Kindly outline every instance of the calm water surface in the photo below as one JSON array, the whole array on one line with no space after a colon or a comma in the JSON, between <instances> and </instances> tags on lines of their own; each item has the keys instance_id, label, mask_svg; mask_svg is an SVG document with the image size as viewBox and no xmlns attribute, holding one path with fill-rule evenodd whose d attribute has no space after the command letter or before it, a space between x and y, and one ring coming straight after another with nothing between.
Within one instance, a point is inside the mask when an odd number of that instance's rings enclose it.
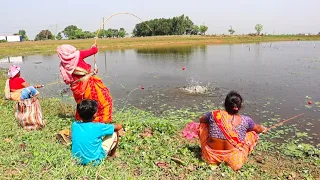
<instances>
[{"instance_id":1,"label":"calm water surface","mask_svg":"<svg viewBox=\"0 0 320 180\"><path fill-rule=\"evenodd\" d=\"M226 94L231 90L238 90L246 100L243 112L250 115L258 122L266 122L278 115L282 120L303 112L304 116L289 123L296 123L301 131L310 133L313 143L319 143L318 129L320 125L320 73L320 42L279 42L272 43L198 46L194 47L164 48L129 50L123 50L99 52L97 56L97 62L99 69L99 75L109 88L113 97L115 106L122 108L124 103L134 105L140 108L147 109L159 114L167 107L192 107L197 105L202 113L211 110L205 108L204 104L222 105ZM23 77L31 83L38 83L47 84L59 80L59 58L55 55L45 56L41 55L5 58L0 60L0 67L7 68L13 63L21 66ZM41 89L42 96L51 97L61 97L61 90L68 87L62 84L55 84ZM194 95L183 92L181 88L194 85L206 86L209 90L206 94ZM307 106L306 96L312 98L313 106ZM90 57L86 61L92 64L94 58ZM144 90L140 89L143 85Z\"/></svg>"}]
</instances>

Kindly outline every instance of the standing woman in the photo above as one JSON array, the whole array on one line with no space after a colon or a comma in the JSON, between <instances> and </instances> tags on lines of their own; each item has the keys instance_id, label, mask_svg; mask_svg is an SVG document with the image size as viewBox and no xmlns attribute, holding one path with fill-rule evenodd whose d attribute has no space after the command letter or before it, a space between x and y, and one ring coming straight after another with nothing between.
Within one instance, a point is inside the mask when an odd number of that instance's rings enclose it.
<instances>
[{"instance_id":1,"label":"standing woman","mask_svg":"<svg viewBox=\"0 0 320 180\"><path fill-rule=\"evenodd\" d=\"M74 98L77 104L84 99L90 99L98 101L98 113L96 117L92 122L109 123L112 121L112 98L107 87L103 83L100 78L96 76L96 68L92 73L91 69L91 65L85 62L84 59L88 57L97 53L99 48L94 44L90 49L86 50L78 50L74 47L70 45L62 45L57 47L57 53L61 61L60 66L60 72L65 84L69 85L73 93ZM79 115L76 111L76 119L81 120Z\"/></svg>"}]
</instances>

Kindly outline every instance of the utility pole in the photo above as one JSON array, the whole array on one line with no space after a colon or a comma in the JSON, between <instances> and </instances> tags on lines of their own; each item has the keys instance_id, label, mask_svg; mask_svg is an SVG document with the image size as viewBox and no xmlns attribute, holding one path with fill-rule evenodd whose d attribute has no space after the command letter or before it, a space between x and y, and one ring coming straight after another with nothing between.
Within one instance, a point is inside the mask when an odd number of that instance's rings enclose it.
<instances>
[{"instance_id":1,"label":"utility pole","mask_svg":"<svg viewBox=\"0 0 320 180\"><path fill-rule=\"evenodd\" d=\"M55 24L55 35L56 37L57 33L58 24Z\"/></svg>"},{"instance_id":2,"label":"utility pole","mask_svg":"<svg viewBox=\"0 0 320 180\"><path fill-rule=\"evenodd\" d=\"M103 27L103 31L104 29L104 18L103 16L103 22L102 20Z\"/></svg>"},{"instance_id":3,"label":"utility pole","mask_svg":"<svg viewBox=\"0 0 320 180\"><path fill-rule=\"evenodd\" d=\"M105 34L103 33L105 32L104 29L104 18L103 16L102 24L103 28L102 26L102 34L103 34L101 38L104 38ZM98 34L98 36L99 36L99 35Z\"/></svg>"}]
</instances>

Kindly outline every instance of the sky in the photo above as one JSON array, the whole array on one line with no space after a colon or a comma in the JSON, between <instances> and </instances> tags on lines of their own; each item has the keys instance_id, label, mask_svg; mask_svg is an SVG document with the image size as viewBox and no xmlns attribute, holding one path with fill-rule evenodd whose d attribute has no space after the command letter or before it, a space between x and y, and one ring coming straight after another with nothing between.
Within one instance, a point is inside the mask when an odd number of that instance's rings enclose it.
<instances>
[{"instance_id":1,"label":"sky","mask_svg":"<svg viewBox=\"0 0 320 180\"><path fill-rule=\"evenodd\" d=\"M253 27L257 24L263 24L263 33L274 34L310 33L315 34L320 32L320 0L200 0L196 1L192 0L162 0L158 1L144 0L123 0L119 1L97 0L56 0L52 1L34 0L0 0L0 35L9 35L17 32L21 29L25 29L29 38L33 39L35 35L44 29L48 29L54 34L59 32L69 25L75 25L84 30L95 31L101 26L102 18L106 18L115 13L122 12L127 12L132 13L144 20L149 20L155 18L169 18L185 14L197 25L204 25L208 26L208 30L207 34L228 34L228 30L231 24L236 33L234 34L245 34L255 32ZM131 32L135 25L141 21L132 16L124 15L120 15L112 18L105 24L105 28L125 28L127 32Z\"/></svg>"}]
</instances>

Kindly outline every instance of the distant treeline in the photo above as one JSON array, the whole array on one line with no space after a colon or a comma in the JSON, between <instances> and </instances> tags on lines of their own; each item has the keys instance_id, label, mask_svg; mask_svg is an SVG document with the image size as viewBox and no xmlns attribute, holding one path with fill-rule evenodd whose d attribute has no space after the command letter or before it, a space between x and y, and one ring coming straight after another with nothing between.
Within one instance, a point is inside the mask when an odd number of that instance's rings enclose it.
<instances>
[{"instance_id":1,"label":"distant treeline","mask_svg":"<svg viewBox=\"0 0 320 180\"><path fill-rule=\"evenodd\" d=\"M121 38L125 37L127 33L126 32L124 29L125 28L115 29L106 29L108 30L101 29L100 31L98 30L94 32L84 31L76 26L72 25L68 26L62 31L62 32L65 37L65 38L72 39L86 39L95 37L99 31L98 37L101 38L105 37L108 38ZM59 36L59 32L58 35L56 36ZM59 38L56 39L60 39L60 36ZM61 34L60 35L62 38Z\"/></svg>"},{"instance_id":2,"label":"distant treeline","mask_svg":"<svg viewBox=\"0 0 320 180\"><path fill-rule=\"evenodd\" d=\"M187 16L183 15L180 16L167 19L163 18L158 19L154 19L136 24L134 29L133 32L133 36L139 37L144 36L152 36L171 35L184 35L182 34L196 35L200 34L204 35L208 28L207 26L203 25L198 26L193 23L191 19Z\"/></svg>"},{"instance_id":3,"label":"distant treeline","mask_svg":"<svg viewBox=\"0 0 320 180\"><path fill-rule=\"evenodd\" d=\"M167 18L154 19L136 24L132 34L135 37L153 36L176 35L206 35L208 27L204 25L195 25L189 17L184 15L171 18ZM34 40L48 40L75 39L87 39L96 37L99 30L98 38L122 38L129 35L124 28L116 29L112 29L110 28L106 30L104 29L98 30L94 32L86 31L83 30L74 25L70 25L66 27L65 26L64 30L55 35L48 30L41 30L36 36ZM254 29L257 33L250 33L246 35L251 36L258 36L271 35L266 33L262 33L263 29L263 24L256 24ZM16 35L21 35L24 41L28 41L28 38L25 30L21 29ZM226 31L228 31L232 37L236 31L230 24L230 28ZM310 34L302 34L300 33L295 35L292 34L292 36L301 36L312 35ZM1 43L6 41L0 41ZM320 35L320 32L317 34Z\"/></svg>"},{"instance_id":4,"label":"distant treeline","mask_svg":"<svg viewBox=\"0 0 320 180\"><path fill-rule=\"evenodd\" d=\"M80 28L74 25L70 25L66 27L65 27L63 31L58 33L57 35L54 35L50 30L46 29L47 30L42 30L36 35L34 39L35 41L44 40L48 40L75 39L87 39L96 37L98 30L94 32L86 31L84 31ZM106 38L122 38L126 36L127 34L124 28L120 28L119 30L117 29L106 29L108 30L101 29L99 32L98 37L101 38L105 37ZM13 34L16 35L21 35L23 39L23 41L27 41L29 40L26 34L25 30L22 29L18 31L20 32ZM7 42L2 40L1 40L0 42Z\"/></svg>"}]
</instances>

